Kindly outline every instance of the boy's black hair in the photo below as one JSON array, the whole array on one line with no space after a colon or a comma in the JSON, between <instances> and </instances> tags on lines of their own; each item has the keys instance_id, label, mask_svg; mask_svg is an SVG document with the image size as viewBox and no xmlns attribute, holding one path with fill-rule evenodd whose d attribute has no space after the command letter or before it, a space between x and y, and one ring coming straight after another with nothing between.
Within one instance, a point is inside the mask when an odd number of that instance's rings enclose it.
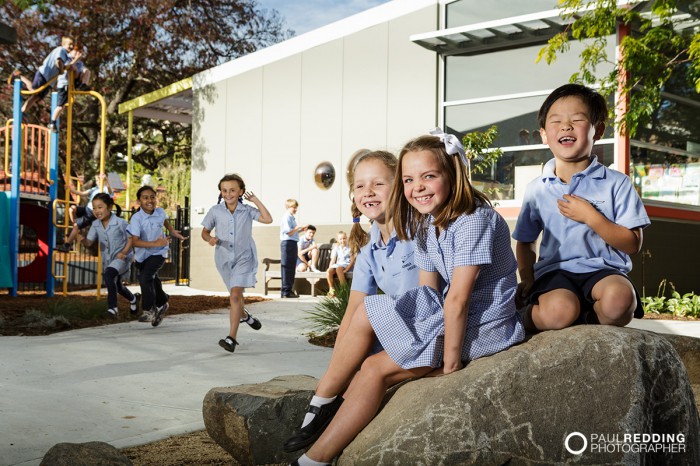
<instances>
[{"instance_id":1,"label":"boy's black hair","mask_svg":"<svg viewBox=\"0 0 700 466\"><path fill-rule=\"evenodd\" d=\"M604 97L595 90L579 84L566 84L552 91L545 100L540 109L538 115L538 123L540 128L545 128L547 114L554 102L564 97L575 96L580 98L588 108L588 116L592 124L596 127L606 122L608 114L607 103Z\"/></svg>"},{"instance_id":2,"label":"boy's black hair","mask_svg":"<svg viewBox=\"0 0 700 466\"><path fill-rule=\"evenodd\" d=\"M313 225L310 224L307 226L307 230L317 231L317 228Z\"/></svg>"}]
</instances>

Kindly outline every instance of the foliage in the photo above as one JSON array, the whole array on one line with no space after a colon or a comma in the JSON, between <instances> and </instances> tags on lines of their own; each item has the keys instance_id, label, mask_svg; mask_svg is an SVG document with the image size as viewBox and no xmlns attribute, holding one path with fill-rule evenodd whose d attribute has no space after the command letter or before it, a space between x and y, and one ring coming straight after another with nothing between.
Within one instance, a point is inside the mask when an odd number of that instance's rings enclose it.
<instances>
[{"instance_id":1,"label":"foliage","mask_svg":"<svg viewBox=\"0 0 700 466\"><path fill-rule=\"evenodd\" d=\"M605 49L609 35L615 35L617 23L629 26L633 32L621 40L622 57L611 72L600 81L602 95L613 95L618 89L621 75L628 77L619 90L630 96L628 111L615 122L634 137L638 128L649 122L660 106L664 87L675 72L680 72L690 88L700 93L700 36L693 26L696 20L685 13L693 9L696 16L699 12L689 0L652 0L650 12L644 10L645 1L631 7L623 5L619 6L617 0L559 0L559 7L563 9L562 18L573 20L565 31L550 39L548 45L540 50L537 61L543 59L550 64L556 60L557 54L567 52L571 38L578 40L590 39L581 54L580 71L572 75L571 81L592 84L597 82L595 74L596 67L602 63L615 63L616 57L608 57ZM616 109L611 108L611 117Z\"/></svg>"},{"instance_id":2,"label":"foliage","mask_svg":"<svg viewBox=\"0 0 700 466\"><path fill-rule=\"evenodd\" d=\"M119 104L212 67L250 53L290 37L294 32L285 28L283 21L275 10L261 10L255 0L144 0L140 2L95 2L91 0L55 0L43 2L17 0L9 2L0 2L0 19L17 30L17 43L0 48L0 76L9 76L13 69L18 69L30 79L49 51L60 44L61 35L71 35L86 53L82 61L92 73L91 87L105 97L107 117L107 167L124 173L126 164L117 165L117 154L127 154L127 123L125 115L117 115ZM143 118L134 118L134 144L142 144L142 150L134 154L134 161L152 174L165 164L188 164L191 156L191 125ZM88 96L78 96L73 107L73 174L94 172L99 154L100 107L98 100ZM49 117L46 98L44 103L36 105L27 112L26 119L31 122L48 123ZM11 86L2 86L0 93L0 116L11 119ZM62 141L61 157L65 158L65 141Z\"/></svg>"},{"instance_id":3,"label":"foliage","mask_svg":"<svg viewBox=\"0 0 700 466\"><path fill-rule=\"evenodd\" d=\"M656 297L642 297L642 302L645 313L652 313L659 314L666 313L681 317L700 317L700 296L692 292L681 295L675 288L674 284L665 279L660 282ZM670 299L666 297L666 284L671 286L672 290Z\"/></svg>"},{"instance_id":4,"label":"foliage","mask_svg":"<svg viewBox=\"0 0 700 466\"><path fill-rule=\"evenodd\" d=\"M305 312L309 315L305 319L313 324L312 329L323 333L327 333L338 329L341 323L348 304L350 292L350 287L348 284L342 285L335 286L335 297L331 297L327 296L320 299L319 303L315 305L313 310Z\"/></svg>"},{"instance_id":5,"label":"foliage","mask_svg":"<svg viewBox=\"0 0 700 466\"><path fill-rule=\"evenodd\" d=\"M465 148L466 155L468 160L474 164L471 168L470 179L472 174L482 174L504 154L500 148L494 149L490 149L498 135L498 129L495 125L483 132L475 131L465 134L462 141Z\"/></svg>"}]
</instances>

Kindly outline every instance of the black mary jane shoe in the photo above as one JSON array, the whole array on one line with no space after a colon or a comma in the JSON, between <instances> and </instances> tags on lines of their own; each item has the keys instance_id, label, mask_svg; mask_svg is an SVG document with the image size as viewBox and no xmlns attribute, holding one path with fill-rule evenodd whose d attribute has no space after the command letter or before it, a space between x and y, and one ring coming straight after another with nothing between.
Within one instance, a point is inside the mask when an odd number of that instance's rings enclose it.
<instances>
[{"instance_id":1,"label":"black mary jane shoe","mask_svg":"<svg viewBox=\"0 0 700 466\"><path fill-rule=\"evenodd\" d=\"M344 400L341 396L337 396L335 400L330 403L320 407L314 406L310 406L308 412L315 414L315 416L309 424L299 430L293 435L286 440L283 446L283 451L289 453L303 449L315 442L324 431L331 421Z\"/></svg>"}]
</instances>

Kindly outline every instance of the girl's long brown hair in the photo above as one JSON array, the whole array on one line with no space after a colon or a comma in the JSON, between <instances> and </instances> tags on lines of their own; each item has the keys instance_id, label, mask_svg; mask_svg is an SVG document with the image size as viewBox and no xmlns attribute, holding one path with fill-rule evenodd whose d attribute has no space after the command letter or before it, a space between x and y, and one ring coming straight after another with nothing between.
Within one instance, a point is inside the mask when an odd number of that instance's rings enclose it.
<instances>
[{"instance_id":1,"label":"girl's long brown hair","mask_svg":"<svg viewBox=\"0 0 700 466\"><path fill-rule=\"evenodd\" d=\"M447 178L450 188L449 194L439 213L434 218L433 225L442 230L447 228L449 224L462 214L470 214L480 205L491 205L489 199L481 192L475 189L469 181L467 166L460 156L447 154L444 144L437 136L425 135L409 141L400 152L397 172L393 186L387 214L392 222L400 240L414 239L418 233L424 235L427 228L427 216L419 213L412 207L404 195L403 186L402 162L405 155L410 152L431 151L438 159L441 171Z\"/></svg>"},{"instance_id":2,"label":"girl's long brown hair","mask_svg":"<svg viewBox=\"0 0 700 466\"><path fill-rule=\"evenodd\" d=\"M350 192L351 204L351 211L353 218L357 218L361 217L361 213L355 204L353 195L354 187L354 177L355 169L360 162L371 160L377 160L381 162L394 174L397 167L397 160L396 156L386 151L370 151L366 149L362 149L354 153L348 165L347 174L347 179ZM357 255L362 247L368 243L370 238L369 233L364 230L359 223L353 223L348 240L348 244L353 255Z\"/></svg>"}]
</instances>

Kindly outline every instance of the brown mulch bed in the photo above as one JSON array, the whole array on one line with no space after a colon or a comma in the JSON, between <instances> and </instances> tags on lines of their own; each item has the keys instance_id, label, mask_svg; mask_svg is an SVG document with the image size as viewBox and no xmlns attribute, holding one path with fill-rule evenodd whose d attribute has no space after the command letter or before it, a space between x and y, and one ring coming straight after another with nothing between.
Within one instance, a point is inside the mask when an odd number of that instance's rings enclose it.
<instances>
[{"instance_id":1,"label":"brown mulch bed","mask_svg":"<svg viewBox=\"0 0 700 466\"><path fill-rule=\"evenodd\" d=\"M69 301L79 307L97 307L106 311L106 295L102 294L100 304L96 304L97 298L94 290L89 293L70 294L66 296L59 294L51 298L38 294L22 294L17 297L11 297L6 294L0 296L0 335L11 336L17 335L30 336L45 335L62 331L106 325L121 322L127 322L138 318L129 313L128 304L123 298L119 298L119 314L117 318L109 316L104 312L98 311L95 316L87 319L69 318L67 322L63 320L54 321L49 325L42 325L27 319L27 311L34 310L44 313L51 308ZM188 296L172 295L169 299L168 315L172 315L192 313L208 313L214 310L227 309L230 305L229 298L225 296L218 296L198 295ZM244 301L248 304L267 300L260 297L246 297Z\"/></svg>"}]
</instances>

